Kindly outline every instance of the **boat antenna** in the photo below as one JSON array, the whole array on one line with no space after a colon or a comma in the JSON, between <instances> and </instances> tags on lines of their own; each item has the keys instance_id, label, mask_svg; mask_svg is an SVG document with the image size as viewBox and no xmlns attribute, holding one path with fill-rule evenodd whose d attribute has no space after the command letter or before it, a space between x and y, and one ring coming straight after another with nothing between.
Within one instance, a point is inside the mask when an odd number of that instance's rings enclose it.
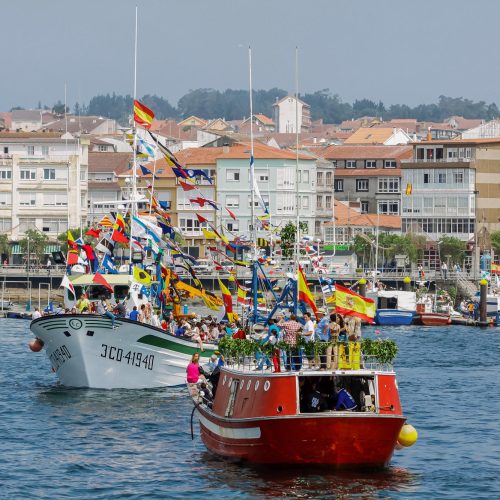
<instances>
[{"instance_id":1,"label":"boat antenna","mask_svg":"<svg viewBox=\"0 0 500 500\"><path fill-rule=\"evenodd\" d=\"M137 183L137 127L134 118L132 114L133 149L133 164L132 187L132 191L130 209L130 228L132 231L133 219L136 215ZM136 5L135 14L135 30L134 53L134 71L133 94L133 106L135 106L135 101L137 98L137 57L138 35L138 8ZM132 234L130 234L129 251L129 271L132 272L132 256L133 252L132 248L133 242Z\"/></svg>"}]
</instances>

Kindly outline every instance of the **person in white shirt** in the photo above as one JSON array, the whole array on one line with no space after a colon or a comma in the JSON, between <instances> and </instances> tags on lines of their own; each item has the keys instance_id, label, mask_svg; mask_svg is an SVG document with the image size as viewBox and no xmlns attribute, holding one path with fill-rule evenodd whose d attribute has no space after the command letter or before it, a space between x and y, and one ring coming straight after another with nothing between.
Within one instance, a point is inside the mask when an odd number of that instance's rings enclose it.
<instances>
[{"instance_id":1,"label":"person in white shirt","mask_svg":"<svg viewBox=\"0 0 500 500\"><path fill-rule=\"evenodd\" d=\"M32 315L32 320L34 320L40 318L42 315L38 307L35 307L35 309Z\"/></svg>"},{"instance_id":2,"label":"person in white shirt","mask_svg":"<svg viewBox=\"0 0 500 500\"><path fill-rule=\"evenodd\" d=\"M315 335L315 329L314 324L311 318L311 314L306 312L303 316L305 323L303 328L301 334L306 342L313 342ZM314 361L314 353L305 353L308 360L309 367L313 367Z\"/></svg>"}]
</instances>

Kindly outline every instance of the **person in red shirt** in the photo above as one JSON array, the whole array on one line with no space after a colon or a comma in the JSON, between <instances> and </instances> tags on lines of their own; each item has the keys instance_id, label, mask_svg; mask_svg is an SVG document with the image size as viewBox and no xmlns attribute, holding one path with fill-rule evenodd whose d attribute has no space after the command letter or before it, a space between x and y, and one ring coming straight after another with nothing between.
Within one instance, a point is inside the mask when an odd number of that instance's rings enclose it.
<instances>
[{"instance_id":1,"label":"person in red shirt","mask_svg":"<svg viewBox=\"0 0 500 500\"><path fill-rule=\"evenodd\" d=\"M302 365L301 353L297 347L297 340L301 330L302 330L302 325L297 320L297 315L292 314L289 320L284 322L282 326L284 333L283 340L288 346L285 366L287 370L300 370Z\"/></svg>"}]
</instances>

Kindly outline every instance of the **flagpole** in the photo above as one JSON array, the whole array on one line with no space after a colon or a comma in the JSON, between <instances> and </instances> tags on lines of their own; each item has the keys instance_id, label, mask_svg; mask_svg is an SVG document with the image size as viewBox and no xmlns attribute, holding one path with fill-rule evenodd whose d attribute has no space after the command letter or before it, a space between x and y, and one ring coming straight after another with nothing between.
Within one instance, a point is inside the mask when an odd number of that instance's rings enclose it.
<instances>
[{"instance_id":1,"label":"flagpole","mask_svg":"<svg viewBox=\"0 0 500 500\"><path fill-rule=\"evenodd\" d=\"M256 239L255 216L255 192L254 188L255 178L254 153L253 121L253 107L252 84L252 62L251 45L248 49L249 65L249 93L250 115L250 152L251 156L250 163L250 174L251 196L251 237L253 245L253 249L254 257L256 257L257 251Z\"/></svg>"},{"instance_id":2,"label":"flagpole","mask_svg":"<svg viewBox=\"0 0 500 500\"><path fill-rule=\"evenodd\" d=\"M137 182L137 128L134 118L133 121L133 165L132 188L132 194L131 198L132 200L130 208L131 215L130 220L130 231L129 254L129 273L132 269L133 241L132 229L133 223L133 219L136 215ZM134 72L133 95L134 105L137 98L137 57L138 35L138 6L136 6L135 13L135 31L134 54Z\"/></svg>"}]
</instances>

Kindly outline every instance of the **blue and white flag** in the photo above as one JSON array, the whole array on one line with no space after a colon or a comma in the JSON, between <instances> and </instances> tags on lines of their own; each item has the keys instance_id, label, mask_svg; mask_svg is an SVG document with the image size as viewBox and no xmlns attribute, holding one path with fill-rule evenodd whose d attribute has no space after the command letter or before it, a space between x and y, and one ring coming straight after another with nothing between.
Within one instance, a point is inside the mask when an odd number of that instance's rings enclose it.
<instances>
[{"instance_id":1,"label":"blue and white flag","mask_svg":"<svg viewBox=\"0 0 500 500\"><path fill-rule=\"evenodd\" d=\"M140 138L138 138L138 142L150 157L155 157L155 153L153 148L147 142Z\"/></svg>"},{"instance_id":2,"label":"blue and white flag","mask_svg":"<svg viewBox=\"0 0 500 500\"><path fill-rule=\"evenodd\" d=\"M107 273L112 274L117 274L118 272L115 265L113 260L110 256L106 254L103 259L101 265L101 266Z\"/></svg>"},{"instance_id":3,"label":"blue and white flag","mask_svg":"<svg viewBox=\"0 0 500 500\"><path fill-rule=\"evenodd\" d=\"M254 159L253 155L251 155L250 160L250 188L253 189L256 198L264 213L269 214L268 209L261 195L255 176L255 172Z\"/></svg>"}]
</instances>

